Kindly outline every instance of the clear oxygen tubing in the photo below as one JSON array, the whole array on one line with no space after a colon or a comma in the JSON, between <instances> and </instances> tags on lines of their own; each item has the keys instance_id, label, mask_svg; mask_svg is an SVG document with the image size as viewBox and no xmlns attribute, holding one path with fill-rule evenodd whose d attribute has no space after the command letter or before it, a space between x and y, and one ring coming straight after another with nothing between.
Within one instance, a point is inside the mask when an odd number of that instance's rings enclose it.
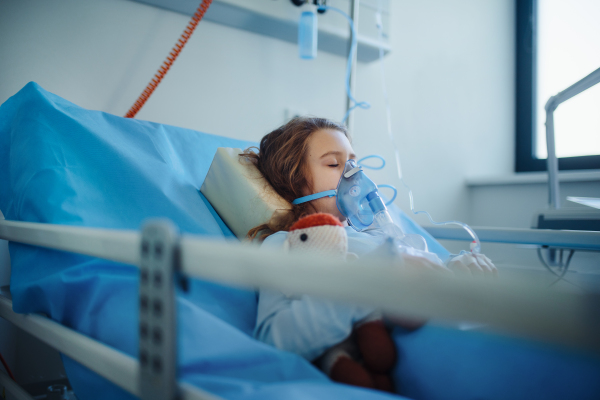
<instances>
[{"instance_id":1,"label":"clear oxygen tubing","mask_svg":"<svg viewBox=\"0 0 600 400\"><path fill-rule=\"evenodd\" d=\"M361 102L357 101L351 92L350 85L350 74L352 66L352 61L357 50L357 33L355 24L351 17L343 11L335 7L324 5L318 7L319 10L332 10L342 15L348 20L352 33L350 50L347 63L345 80L347 96L354 105L347 110L341 122L345 123L351 112L356 108L367 109L371 107L370 103L363 101Z\"/></svg>"},{"instance_id":2,"label":"clear oxygen tubing","mask_svg":"<svg viewBox=\"0 0 600 400\"><path fill-rule=\"evenodd\" d=\"M425 214L433 225L456 225L460 226L467 231L475 243L471 251L474 253L480 253L481 249L481 244L477 235L469 225L460 221L455 221L435 222L427 211L415 211L413 194L411 189L405 182L402 175L399 152L398 147L394 139L391 121L391 110L386 85L384 57L384 52L383 47L379 46L379 53L382 89L386 109L387 125L387 129L388 135L393 147L395 156L398 179L408 191L410 203L410 210L414 215ZM383 39L383 27L380 9L376 14L376 21L379 37L379 42L382 43Z\"/></svg>"}]
</instances>

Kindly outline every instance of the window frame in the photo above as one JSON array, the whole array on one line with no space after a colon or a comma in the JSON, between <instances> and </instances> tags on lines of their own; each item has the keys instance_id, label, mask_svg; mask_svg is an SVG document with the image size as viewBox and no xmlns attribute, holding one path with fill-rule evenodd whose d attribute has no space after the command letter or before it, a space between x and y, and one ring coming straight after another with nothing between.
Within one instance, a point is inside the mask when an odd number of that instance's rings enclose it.
<instances>
[{"instance_id":1,"label":"window frame","mask_svg":"<svg viewBox=\"0 0 600 400\"><path fill-rule=\"evenodd\" d=\"M538 15L537 0L515 0L516 18L515 22L516 32L516 84L515 88L516 102L516 143L515 172L522 172L547 171L547 160L535 158L536 123L537 119L536 111L537 95L537 23ZM600 169L600 155L592 155L588 156L568 157L558 158L558 164L559 170L577 170Z\"/></svg>"}]
</instances>

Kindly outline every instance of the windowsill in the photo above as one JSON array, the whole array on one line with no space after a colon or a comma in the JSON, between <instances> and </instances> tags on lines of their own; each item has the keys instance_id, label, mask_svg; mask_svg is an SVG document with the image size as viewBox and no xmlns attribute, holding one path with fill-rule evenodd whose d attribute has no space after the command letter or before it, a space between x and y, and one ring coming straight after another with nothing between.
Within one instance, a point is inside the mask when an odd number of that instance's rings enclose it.
<instances>
[{"instance_id":1,"label":"windowsill","mask_svg":"<svg viewBox=\"0 0 600 400\"><path fill-rule=\"evenodd\" d=\"M486 186L507 185L529 184L546 183L548 182L548 172L532 172L530 173L518 173L507 175L493 176L471 177L466 179L466 185L469 187ZM583 182L600 181L600 170L588 170L590 171L562 172L559 173L559 182Z\"/></svg>"}]
</instances>

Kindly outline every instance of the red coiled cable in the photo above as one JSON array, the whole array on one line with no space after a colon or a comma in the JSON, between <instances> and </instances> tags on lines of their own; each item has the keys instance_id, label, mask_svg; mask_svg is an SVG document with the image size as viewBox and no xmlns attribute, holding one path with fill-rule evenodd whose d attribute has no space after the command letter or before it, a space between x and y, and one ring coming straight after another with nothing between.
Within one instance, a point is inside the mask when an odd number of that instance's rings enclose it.
<instances>
[{"instance_id":1,"label":"red coiled cable","mask_svg":"<svg viewBox=\"0 0 600 400\"><path fill-rule=\"evenodd\" d=\"M203 17L213 0L203 0L190 21L188 25L164 62L140 96L125 116L127 118L133 118L143 106L166 74L194 31L196 27Z\"/></svg>"},{"instance_id":2,"label":"red coiled cable","mask_svg":"<svg viewBox=\"0 0 600 400\"><path fill-rule=\"evenodd\" d=\"M0 356L0 362L2 363L8 374L13 381L17 381L16 380L13 374L1 353Z\"/></svg>"}]
</instances>

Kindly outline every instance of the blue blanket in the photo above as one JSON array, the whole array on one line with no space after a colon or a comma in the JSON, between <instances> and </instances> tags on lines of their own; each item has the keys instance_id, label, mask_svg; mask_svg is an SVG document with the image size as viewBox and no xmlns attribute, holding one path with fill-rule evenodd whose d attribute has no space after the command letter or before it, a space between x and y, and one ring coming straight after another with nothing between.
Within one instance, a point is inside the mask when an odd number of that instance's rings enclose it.
<instances>
[{"instance_id":1,"label":"blue blanket","mask_svg":"<svg viewBox=\"0 0 600 400\"><path fill-rule=\"evenodd\" d=\"M23 221L124 229L139 229L146 217L164 217L173 220L182 232L209 236L213 239L235 240L232 234L199 191L217 147L245 147L254 144L170 126L123 118L100 112L83 109L30 83L0 107L0 208L7 219ZM177 294L179 378L228 399L341 399L386 398L387 394L335 384L302 358L270 347L251 338L256 312L255 292L193 279L190 292ZM393 332L401 354L395 377L400 393L413 398L598 398L600 369L598 360L592 357L480 333L469 333L427 326L414 333ZM11 287L15 312L42 312L59 322L137 358L137 300L138 268L64 252L11 243L10 248L12 266ZM65 356L65 369L79 399L124 399L133 397ZM430 247L443 256L445 250L429 236ZM398 214L417 232L425 233L404 215Z\"/></svg>"}]
</instances>

